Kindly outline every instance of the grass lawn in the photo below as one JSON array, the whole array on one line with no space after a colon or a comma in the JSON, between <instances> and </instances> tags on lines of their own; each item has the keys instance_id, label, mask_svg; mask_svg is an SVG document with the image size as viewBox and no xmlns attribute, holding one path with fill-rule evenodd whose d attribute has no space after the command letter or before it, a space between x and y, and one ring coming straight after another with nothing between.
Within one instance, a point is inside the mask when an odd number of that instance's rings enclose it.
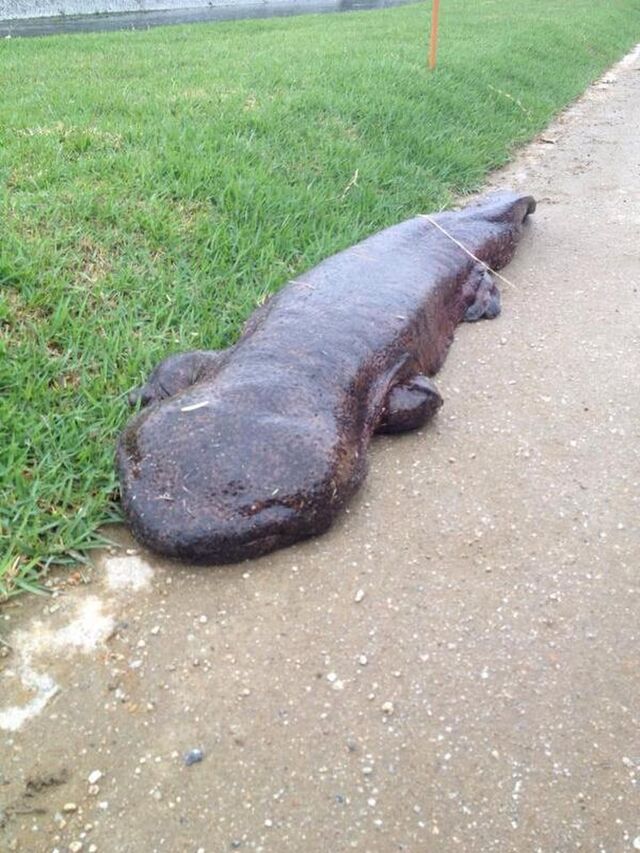
<instances>
[{"instance_id":1,"label":"grass lawn","mask_svg":"<svg viewBox=\"0 0 640 853\"><path fill-rule=\"evenodd\" d=\"M77 560L97 542L97 527L119 517L112 457L116 438L129 415L124 394L170 351L227 346L258 302L297 273L373 231L421 211L437 208L479 185L487 171L498 166L640 37L640 3L632 0L449 0L442 4L439 67L434 75L424 70L430 8L425 4L375 12L281 19L0 42L0 597L34 586L50 564Z\"/></svg>"}]
</instances>

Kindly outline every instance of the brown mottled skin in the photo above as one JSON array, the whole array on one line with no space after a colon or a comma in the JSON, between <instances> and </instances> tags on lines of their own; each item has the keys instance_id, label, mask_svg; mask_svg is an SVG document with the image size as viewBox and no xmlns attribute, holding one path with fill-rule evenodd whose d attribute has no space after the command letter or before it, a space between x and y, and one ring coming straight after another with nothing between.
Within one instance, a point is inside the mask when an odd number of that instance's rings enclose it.
<instances>
[{"instance_id":1,"label":"brown mottled skin","mask_svg":"<svg viewBox=\"0 0 640 853\"><path fill-rule=\"evenodd\" d=\"M499 294L489 272L424 217L419 216L381 232L332 257L291 282L252 315L236 345L220 353L200 351L170 357L157 366L146 385L130 396L150 406L131 420L121 436L117 453L123 508L136 538L157 552L203 563L225 563L257 556L325 531L365 477L367 448L374 432L398 432L422 426L443 402L430 378L441 368L458 322L496 316L500 311ZM536 208L532 197L506 192L489 195L477 205L432 217L452 236L489 267L499 269L511 260L526 217Z\"/></svg>"}]
</instances>

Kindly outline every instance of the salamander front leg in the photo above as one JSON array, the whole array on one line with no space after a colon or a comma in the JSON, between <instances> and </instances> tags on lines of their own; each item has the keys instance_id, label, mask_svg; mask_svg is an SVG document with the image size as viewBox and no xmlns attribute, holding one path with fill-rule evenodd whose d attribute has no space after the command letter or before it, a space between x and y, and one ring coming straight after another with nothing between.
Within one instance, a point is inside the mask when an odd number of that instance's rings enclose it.
<instances>
[{"instance_id":1,"label":"salamander front leg","mask_svg":"<svg viewBox=\"0 0 640 853\"><path fill-rule=\"evenodd\" d=\"M133 406L140 402L143 407L171 396L193 385L202 378L203 373L218 364L226 350L212 351L196 350L167 357L154 368L145 384L131 391L128 396L129 405Z\"/></svg>"},{"instance_id":2,"label":"salamander front leg","mask_svg":"<svg viewBox=\"0 0 640 853\"><path fill-rule=\"evenodd\" d=\"M417 375L411 379L392 388L387 399L381 421L376 429L376 433L398 433L416 429L424 425L435 413L444 401L432 380L423 375Z\"/></svg>"}]
</instances>

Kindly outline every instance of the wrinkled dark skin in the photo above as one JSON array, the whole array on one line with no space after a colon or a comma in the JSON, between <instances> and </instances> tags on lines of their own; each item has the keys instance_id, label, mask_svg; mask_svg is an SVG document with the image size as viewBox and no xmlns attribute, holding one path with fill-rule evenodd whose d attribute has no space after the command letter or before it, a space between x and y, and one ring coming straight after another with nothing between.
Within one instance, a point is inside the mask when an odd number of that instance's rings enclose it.
<instances>
[{"instance_id":1,"label":"wrinkled dark skin","mask_svg":"<svg viewBox=\"0 0 640 853\"><path fill-rule=\"evenodd\" d=\"M365 477L367 448L374 432L403 432L423 425L443 402L430 378L441 368L458 322L496 316L500 309L499 293L489 273L424 217L419 216L381 232L333 257L291 282L251 316L238 342L227 350L173 355L156 367L146 385L129 397L149 407L132 419L121 436L117 453L123 508L136 538L157 552L198 562L225 563L257 556L325 531ZM434 215L434 220L490 268L499 269L511 260L526 216L536 208L532 197L507 192L493 194L471 208Z\"/></svg>"}]
</instances>

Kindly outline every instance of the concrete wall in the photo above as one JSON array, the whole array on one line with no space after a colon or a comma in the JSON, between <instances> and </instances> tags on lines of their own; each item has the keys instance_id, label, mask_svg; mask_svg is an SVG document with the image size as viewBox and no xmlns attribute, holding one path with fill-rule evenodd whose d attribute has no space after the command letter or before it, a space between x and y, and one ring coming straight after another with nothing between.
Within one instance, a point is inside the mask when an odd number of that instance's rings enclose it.
<instances>
[{"instance_id":1,"label":"concrete wall","mask_svg":"<svg viewBox=\"0 0 640 853\"><path fill-rule=\"evenodd\" d=\"M229 6L237 5L238 0L0 0L0 19L14 19L64 15L94 14L108 12L141 11ZM269 0L269 5L277 5L277 1Z\"/></svg>"}]
</instances>

